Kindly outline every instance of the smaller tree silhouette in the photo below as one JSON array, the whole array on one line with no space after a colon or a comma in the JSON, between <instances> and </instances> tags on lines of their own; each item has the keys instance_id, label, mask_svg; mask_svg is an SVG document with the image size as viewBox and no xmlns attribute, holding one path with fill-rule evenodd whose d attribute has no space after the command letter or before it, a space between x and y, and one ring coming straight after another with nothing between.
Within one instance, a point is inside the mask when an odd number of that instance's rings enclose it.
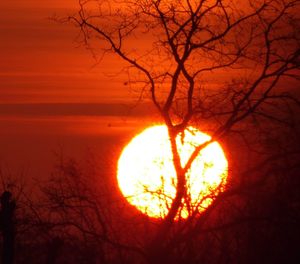
<instances>
[{"instance_id":1,"label":"smaller tree silhouette","mask_svg":"<svg viewBox=\"0 0 300 264\"><path fill-rule=\"evenodd\" d=\"M5 264L12 264L14 261L14 254L15 232L15 225L14 218L16 206L16 204L14 200L12 200L12 196L11 192L7 191L4 191L1 196L1 200L0 223L0 229L2 233L3 238L2 257L2 263Z\"/></svg>"}]
</instances>

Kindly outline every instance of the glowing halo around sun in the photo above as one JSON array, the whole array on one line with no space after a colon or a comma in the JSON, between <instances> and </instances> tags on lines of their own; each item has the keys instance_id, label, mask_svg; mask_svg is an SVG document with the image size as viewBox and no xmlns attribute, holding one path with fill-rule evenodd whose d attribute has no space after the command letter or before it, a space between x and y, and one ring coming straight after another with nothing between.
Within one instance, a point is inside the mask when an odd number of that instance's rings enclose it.
<instances>
[{"instance_id":1,"label":"glowing halo around sun","mask_svg":"<svg viewBox=\"0 0 300 264\"><path fill-rule=\"evenodd\" d=\"M176 193L176 186L177 180L172 158L172 154L167 127L162 125L148 128L133 138L123 150L119 159L118 164L117 178L120 190L129 203L134 206L143 213L155 218L164 218L167 214ZM202 149L192 164L190 169L186 174L186 182L189 204L185 203L180 212L180 218L186 218L196 210L200 212L206 209L212 202L213 196L222 191L227 177L228 163L220 144L215 141ZM181 160L181 165L184 166L195 149L195 147L211 139L209 135L203 133L192 127L188 127L185 132L178 135L176 140Z\"/></svg>"}]
</instances>

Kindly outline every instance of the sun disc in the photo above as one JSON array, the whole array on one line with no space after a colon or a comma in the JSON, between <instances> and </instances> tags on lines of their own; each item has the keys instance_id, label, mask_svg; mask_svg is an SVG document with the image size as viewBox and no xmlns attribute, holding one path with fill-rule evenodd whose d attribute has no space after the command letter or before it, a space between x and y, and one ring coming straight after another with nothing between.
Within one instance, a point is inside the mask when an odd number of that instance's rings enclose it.
<instances>
[{"instance_id":1,"label":"sun disc","mask_svg":"<svg viewBox=\"0 0 300 264\"><path fill-rule=\"evenodd\" d=\"M160 218L164 218L167 214L173 200L176 194L176 186L177 182L175 169L173 163L171 147L167 127L162 125L148 128L133 138L123 150L119 159L117 175L119 187L122 193L129 203L136 207L137 209L151 217ZM193 162L189 170L186 174L186 183L187 193L189 202L185 202L180 212L180 217L186 218L196 210L201 212L210 205L214 196L221 191L226 181L228 164L224 153L220 145L216 142L212 142L201 151ZM181 161L181 165L184 167L196 147L212 139L209 135L203 133L192 127L188 127L184 132L177 136L176 141Z\"/></svg>"}]
</instances>

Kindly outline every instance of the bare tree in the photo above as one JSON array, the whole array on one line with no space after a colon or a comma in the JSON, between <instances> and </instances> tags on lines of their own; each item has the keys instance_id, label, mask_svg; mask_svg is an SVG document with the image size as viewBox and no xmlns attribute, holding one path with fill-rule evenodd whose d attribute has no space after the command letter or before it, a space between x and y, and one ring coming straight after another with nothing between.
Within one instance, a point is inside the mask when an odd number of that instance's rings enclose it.
<instances>
[{"instance_id":1,"label":"bare tree","mask_svg":"<svg viewBox=\"0 0 300 264\"><path fill-rule=\"evenodd\" d=\"M140 98L150 99L168 128L176 176L176 195L165 218L161 222L147 249L150 261L156 262L164 256L166 260L172 256L163 252L174 252L174 245L186 237L193 237L193 232L202 231L205 221L221 203L245 189L246 183L249 189L266 181L268 166L284 154L261 155L260 161L252 164L239 175L239 184L233 186L217 197L212 194L214 203L198 217L191 217L180 226L173 222L188 199L186 175L194 160L202 149L213 141L234 138L236 133L247 143L249 150L254 146L253 142L263 143L278 123L294 127L298 120L293 118L292 114L300 104L298 97L299 63L300 47L299 20L300 0L269 0L242 1L217 0L187 1L174 0L100 1L79 0L79 13L62 20L74 23L80 30L83 42L92 49L97 46L105 55L114 54L129 65L126 69L130 74L128 84L139 89ZM209 132L212 140L196 147L184 167L181 162L176 139L190 125L196 125ZM256 176L256 181L249 180L249 176L253 171ZM249 129L257 132L248 134ZM175 250L186 250L179 247ZM258 173L262 168L261 177ZM262 152L262 148L255 150Z\"/></svg>"}]
</instances>

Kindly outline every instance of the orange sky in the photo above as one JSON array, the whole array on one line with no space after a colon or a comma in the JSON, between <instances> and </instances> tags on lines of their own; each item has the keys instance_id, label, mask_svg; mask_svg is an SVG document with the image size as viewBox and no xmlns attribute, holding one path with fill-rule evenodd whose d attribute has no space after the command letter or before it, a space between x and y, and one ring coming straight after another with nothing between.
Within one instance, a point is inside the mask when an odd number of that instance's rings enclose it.
<instances>
[{"instance_id":1,"label":"orange sky","mask_svg":"<svg viewBox=\"0 0 300 264\"><path fill-rule=\"evenodd\" d=\"M105 137L127 136L149 125L154 118L152 114L146 118L142 114L149 113L148 106L143 105L132 112L124 111L124 104L135 103L136 95L123 84L127 80L125 75L115 75L120 69L120 62L114 58L107 58L95 67L95 61L89 51L75 41L78 31L70 25L54 23L48 18L55 14L63 16L76 11L78 0L0 0L0 7L1 12L0 21L0 165L7 162L9 168L24 165L34 169L36 164L49 164L49 157L59 144L65 146L73 156L75 147L80 154L84 148L98 146L100 152L105 144L110 146L115 145L115 138L111 139L109 144ZM216 78L208 83L212 86L217 83ZM42 173L45 165L35 175ZM223 77L218 73L218 79Z\"/></svg>"},{"instance_id":2,"label":"orange sky","mask_svg":"<svg viewBox=\"0 0 300 264\"><path fill-rule=\"evenodd\" d=\"M115 72L118 62L114 59L108 58L95 68L95 61L90 53L82 46L78 46L75 40L77 33L76 29L69 25L54 23L47 18L53 15L65 15L76 10L71 10L78 5L76 0L53 1L47 0L39 1L15 0L13 1L1 1L0 6L1 11L0 24L0 103L27 103L60 102L119 102L131 96L130 92L123 84L127 77L123 76L116 77L107 75Z\"/></svg>"},{"instance_id":3,"label":"orange sky","mask_svg":"<svg viewBox=\"0 0 300 264\"><path fill-rule=\"evenodd\" d=\"M84 155L86 148L96 148L95 154L104 153L103 148L117 146L115 139L121 135L126 138L134 131L145 125L145 118L139 115L147 112L149 107L142 107L130 112L129 108L123 108L126 103L134 104L136 96L123 84L127 80L125 75L115 75L116 71L120 70L120 63L116 59L108 58L94 68L95 61L89 51L75 41L78 32L73 26L56 23L48 19L55 14L63 16L76 11L77 0L13 0L9 1L0 1L1 14L0 19L0 169L6 168L13 173L29 169L24 173L28 176L40 177L48 174L53 165L53 152L62 146L68 155L73 156Z\"/></svg>"}]
</instances>

